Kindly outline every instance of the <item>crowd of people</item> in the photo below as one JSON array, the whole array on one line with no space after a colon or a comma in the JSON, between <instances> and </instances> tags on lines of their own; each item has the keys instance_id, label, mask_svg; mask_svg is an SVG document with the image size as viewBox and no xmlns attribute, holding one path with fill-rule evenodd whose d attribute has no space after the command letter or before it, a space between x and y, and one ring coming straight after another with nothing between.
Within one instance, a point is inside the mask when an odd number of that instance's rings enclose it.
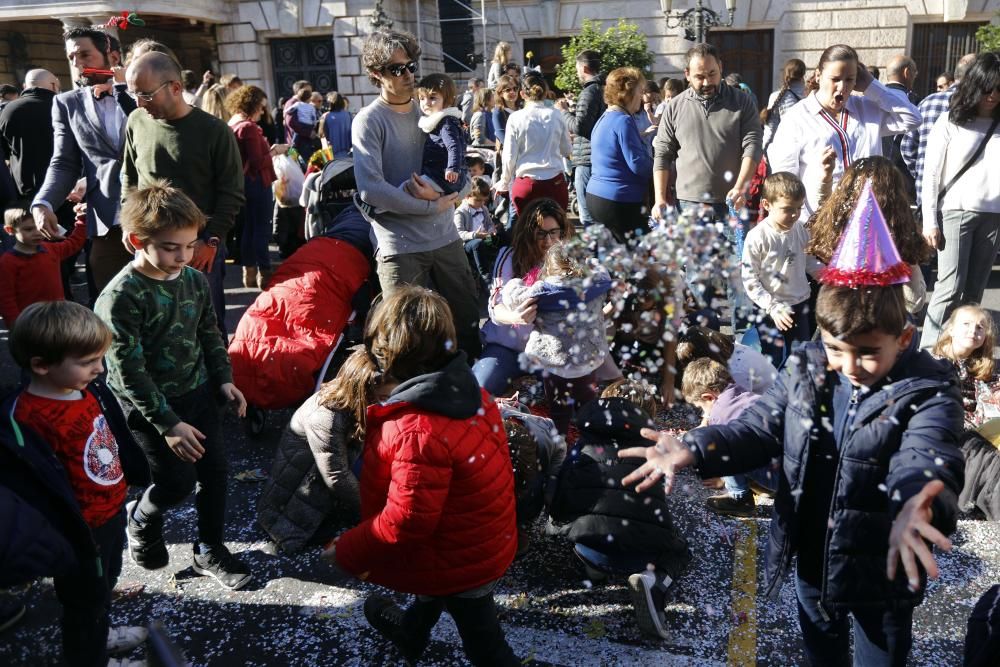
<instances>
[{"instance_id":1,"label":"crowd of people","mask_svg":"<svg viewBox=\"0 0 1000 667\"><path fill-rule=\"evenodd\" d=\"M904 664L912 642L912 614L937 566L928 544L947 550L960 511L1000 520L1000 462L993 419L1000 417L993 318L980 304L1000 243L1000 54L970 54L922 101L913 93L918 63L904 54L888 63L884 85L849 45L829 46L813 67L790 59L765 107L710 43L695 44L685 55L684 80L649 81L638 67L605 70L596 50L577 54L578 95L558 97L542 73L516 67L509 43L498 43L486 83L474 78L465 92L441 72L417 76L421 45L408 33L379 29L366 38L360 61L379 96L353 116L346 97L299 80L272 111L265 92L232 76L194 75L164 44L140 39L125 56L117 40L99 29L75 28L63 36L78 87L63 94L53 73L35 69L0 114L7 251L0 258L0 307L22 383L3 403L11 419L0 424L0 516L8 544L0 587L51 575L61 604L64 656L70 665L130 664L114 657L146 640L143 627L110 627L110 607L124 552L144 570L168 566L164 521L195 490L192 570L236 591L255 575L226 545L227 470L223 412L294 406L259 502L259 523L280 555L319 545L335 573L415 596L406 609L375 593L363 603L366 620L410 662L418 661L443 610L453 618L473 665L523 665L505 639L492 593L510 565L537 540L563 535L590 581L626 578L641 633L669 638L664 606L690 558L689 542L670 517L674 473L688 466L721 492L706 507L723 516L756 517L755 491L774 496L766 593L793 576L805 653L812 664L845 664L853 647L855 664ZM340 158L350 159L352 195L322 222L317 238L304 238L305 202L285 196L287 168L315 171ZM223 279L233 254L246 288L263 291L229 340ZM658 415L681 400L701 410L702 425L684 434L655 431ZM359 341L331 367L336 341L348 334L351 310L361 314ZM84 252L89 304L74 303L71 283ZM0 596L0 625L12 624L24 609L18 600ZM543 396L529 401L518 390L537 379ZM273 269L269 244L276 239L283 264ZM970 630L967 651L978 651L982 633Z\"/></svg>"}]
</instances>

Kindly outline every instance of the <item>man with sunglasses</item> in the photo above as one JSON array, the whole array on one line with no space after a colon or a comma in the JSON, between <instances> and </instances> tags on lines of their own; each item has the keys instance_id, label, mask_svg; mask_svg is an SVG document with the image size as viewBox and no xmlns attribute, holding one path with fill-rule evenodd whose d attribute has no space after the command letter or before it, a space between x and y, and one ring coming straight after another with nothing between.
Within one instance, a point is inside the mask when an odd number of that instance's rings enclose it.
<instances>
[{"instance_id":1,"label":"man with sunglasses","mask_svg":"<svg viewBox=\"0 0 1000 667\"><path fill-rule=\"evenodd\" d=\"M359 197L355 201L372 225L378 242L377 269L383 291L388 294L400 285L417 284L433 287L448 301L455 323L459 348L465 351L470 361L479 355L480 347L476 282L453 222L455 203L468 192L468 184L461 193L443 195L419 177L426 135L417 125L422 113L413 98L420 47L413 36L404 32L380 30L367 37L363 48L362 61L372 83L380 89L379 97L360 111L352 125L354 168Z\"/></svg>"},{"instance_id":2,"label":"man with sunglasses","mask_svg":"<svg viewBox=\"0 0 1000 667\"><path fill-rule=\"evenodd\" d=\"M64 38L67 57L78 73L75 90L56 95L51 106L53 133L53 153L42 183L34 195L32 211L37 226L48 239L63 236L63 230L58 223L56 211L70 209L63 206L82 174L86 181L87 227L90 244L87 263L98 293L131 258L122 244L118 215L120 196L120 172L126 117L113 96L98 93L93 86L107 82L111 77L107 74L83 74L85 69L109 70L120 63L121 55L116 41L103 31L90 28L76 28L65 32Z\"/></svg>"},{"instance_id":3,"label":"man with sunglasses","mask_svg":"<svg viewBox=\"0 0 1000 667\"><path fill-rule=\"evenodd\" d=\"M131 63L126 73L128 92L139 108L128 117L122 169L122 190L126 193L135 188L147 188L162 178L184 192L207 217L208 223L196 246L190 265L206 274L219 327L225 335L225 305L224 286L225 238L245 200L244 191L243 165L234 133L225 122L185 102L180 65L170 55L148 51Z\"/></svg>"}]
</instances>

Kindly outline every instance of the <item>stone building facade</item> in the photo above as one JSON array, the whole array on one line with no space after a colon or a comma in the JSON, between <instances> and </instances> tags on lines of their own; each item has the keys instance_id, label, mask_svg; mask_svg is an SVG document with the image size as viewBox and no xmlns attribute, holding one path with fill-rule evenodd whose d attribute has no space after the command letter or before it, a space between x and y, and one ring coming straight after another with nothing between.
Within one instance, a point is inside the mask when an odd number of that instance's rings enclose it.
<instances>
[{"instance_id":1,"label":"stone building facade","mask_svg":"<svg viewBox=\"0 0 1000 667\"><path fill-rule=\"evenodd\" d=\"M140 36L155 36L174 48L187 68L237 74L247 82L262 86L272 98L285 94L294 78L310 78L319 90L336 89L350 97L354 111L377 94L362 70L359 52L376 6L372 0L216 0L133 0L131 8L146 20L146 29L130 29L118 36L127 44ZM996 19L1000 0L738 0L733 27L712 29L709 40L722 48L727 70L738 70L759 88L775 87L783 61L796 56L812 66L825 46L839 42L855 45L867 65L885 65L894 54L909 52L916 57L927 81L971 46L969 35L981 24ZM637 24L648 37L655 59L652 76L679 75L688 45L681 28L668 28L659 0L461 0L385 0L380 7L395 26L418 34L424 49L421 72L448 70L461 81L484 72L482 57L499 39L512 43L515 60L522 64L529 49L546 70L558 59L558 47L577 32L585 17L610 23L621 17ZM26 4L20 0L0 0L0 81L17 81L30 67L44 67L59 74L68 88L70 73L62 54L61 31L67 26L102 23L121 9L118 3L59 0ZM449 36L462 38L470 34L468 53L447 53ZM725 16L725 0L705 0L704 4ZM675 11L694 6L694 0L675 0ZM457 12L468 20L446 20Z\"/></svg>"}]
</instances>

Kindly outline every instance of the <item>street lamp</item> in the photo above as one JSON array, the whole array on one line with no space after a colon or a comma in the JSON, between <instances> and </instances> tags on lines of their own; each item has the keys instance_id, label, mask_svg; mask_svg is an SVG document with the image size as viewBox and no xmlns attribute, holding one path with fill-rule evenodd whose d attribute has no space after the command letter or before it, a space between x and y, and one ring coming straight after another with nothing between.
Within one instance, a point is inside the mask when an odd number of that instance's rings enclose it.
<instances>
[{"instance_id":1,"label":"street lamp","mask_svg":"<svg viewBox=\"0 0 1000 667\"><path fill-rule=\"evenodd\" d=\"M667 28L672 29L683 26L685 30L685 38L690 41L704 42L710 29L714 27L729 27L733 25L736 6L736 0L726 0L726 6L728 13L728 21L724 22L718 13L703 5L703 0L695 0L695 6L686 10L674 12L672 8L673 0L660 0L661 8L666 18Z\"/></svg>"}]
</instances>

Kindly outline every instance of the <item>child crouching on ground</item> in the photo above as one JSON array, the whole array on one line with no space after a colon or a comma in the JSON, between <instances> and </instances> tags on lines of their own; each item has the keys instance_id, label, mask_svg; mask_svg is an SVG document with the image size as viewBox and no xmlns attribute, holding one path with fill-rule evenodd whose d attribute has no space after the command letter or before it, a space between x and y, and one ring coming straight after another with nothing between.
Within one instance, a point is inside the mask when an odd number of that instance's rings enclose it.
<instances>
[{"instance_id":1,"label":"child crouching on ground","mask_svg":"<svg viewBox=\"0 0 1000 667\"><path fill-rule=\"evenodd\" d=\"M962 405L953 368L916 347L901 284L909 280L909 271L893 245L883 219L874 212L864 222L856 215L843 236L860 242L839 245L817 299L817 319L823 341L806 343L793 352L774 388L731 423L692 430L681 442L671 436L644 430L657 446L621 451L621 456L644 456L649 460L622 482L645 490L665 477L669 491L676 470L693 465L703 478L750 471L780 457L782 468L768 545L765 594L774 599L796 556L795 584L806 656L811 664L850 664L851 615L854 619L854 664L905 664L912 642L912 611L921 602L926 578L939 575L928 541L947 551L952 546L946 535L955 530L964 465L957 443L963 420Z\"/></svg>"},{"instance_id":2,"label":"child crouching on ground","mask_svg":"<svg viewBox=\"0 0 1000 667\"><path fill-rule=\"evenodd\" d=\"M375 308L365 329L365 346L371 362L382 376L399 382L385 403L368 408L361 488L361 523L339 537L324 554L337 567L362 580L418 596L405 612L381 595L370 595L363 608L369 623L413 662L419 659L442 612L447 609L456 623L467 656L474 665L519 665L498 621L492 590L513 559L517 545L513 470L500 415L490 395L480 388L462 353L456 351L456 336L451 313L443 297L421 287L402 287Z\"/></svg>"},{"instance_id":3,"label":"child crouching on ground","mask_svg":"<svg viewBox=\"0 0 1000 667\"><path fill-rule=\"evenodd\" d=\"M129 651L146 639L147 631L140 627L110 627L111 595L121 571L125 532L124 506L128 484L147 484L149 475L145 459L129 431L117 401L98 376L103 372L102 359L113 337L105 324L87 308L69 301L39 302L23 310L11 334L10 348L15 361L30 377L28 384L5 401L4 410L21 427L21 446L15 455L18 463L3 462L4 475L24 476L20 480L0 479L4 485L20 492L34 475L42 477L48 499L43 505L60 513L49 521L60 528L76 551L75 563L65 572L53 573L56 594L63 607L62 630L64 660L70 665L105 667L109 653ZM21 460L29 462L28 472L19 472Z\"/></svg>"},{"instance_id":4,"label":"child crouching on ground","mask_svg":"<svg viewBox=\"0 0 1000 667\"><path fill-rule=\"evenodd\" d=\"M495 261L498 246L497 231L488 207L490 188L486 181L477 177L472 179L471 189L454 213L454 224L462 241L471 265L484 284L488 285L490 271Z\"/></svg>"},{"instance_id":5,"label":"child crouching on ground","mask_svg":"<svg viewBox=\"0 0 1000 667\"><path fill-rule=\"evenodd\" d=\"M584 262L573 256L574 249L567 244L556 244L548 250L536 282L527 287L521 279L508 280L501 293L501 303L515 310L529 299L536 299L537 314L524 351L529 367L543 370L543 382L553 421L561 434L566 434L576 408L596 398L596 371L604 362L608 354L603 308L605 295L612 286L607 271L600 267L590 271Z\"/></svg>"},{"instance_id":6,"label":"child crouching on ground","mask_svg":"<svg viewBox=\"0 0 1000 667\"><path fill-rule=\"evenodd\" d=\"M205 275L188 266L206 218L185 194L162 181L130 193L121 209L121 225L127 240L136 249L135 258L100 293L94 310L112 330L114 338L107 355L109 384L121 401L132 432L149 461L153 482L138 499L127 504L129 552L134 562L147 570L166 567L169 557L163 537L164 512L184 501L197 486L195 505L198 515L198 534L193 553L193 570L213 577L223 586L235 591L250 581L250 572L224 545L224 534L228 476L220 404L232 401L241 417L247 405L241 392L233 385L228 354L218 329Z\"/></svg>"},{"instance_id":7,"label":"child crouching on ground","mask_svg":"<svg viewBox=\"0 0 1000 667\"><path fill-rule=\"evenodd\" d=\"M682 382L682 393L686 402L700 408L704 414L701 426L726 424L734 419L761 396L749 391L735 383L726 366L710 358L704 357L691 362L685 369ZM748 477L744 475L722 477L727 494L711 497L706 502L708 509L719 514L732 516L751 517L755 516L755 504ZM766 489L777 488L776 471L769 465L759 472Z\"/></svg>"},{"instance_id":8,"label":"child crouching on ground","mask_svg":"<svg viewBox=\"0 0 1000 667\"><path fill-rule=\"evenodd\" d=\"M628 575L638 627L652 637L668 638L663 614L666 591L691 560L686 541L673 527L670 509L662 487L655 487L639 492L620 486L621 480L641 465L641 459L617 459L619 449L643 444L640 429L652 427L651 415L657 410L655 390L645 384L622 380L608 386L599 399L583 406L576 418L580 436L561 470L551 508L552 522L566 524L564 529L590 578L601 580L611 573Z\"/></svg>"}]
</instances>

